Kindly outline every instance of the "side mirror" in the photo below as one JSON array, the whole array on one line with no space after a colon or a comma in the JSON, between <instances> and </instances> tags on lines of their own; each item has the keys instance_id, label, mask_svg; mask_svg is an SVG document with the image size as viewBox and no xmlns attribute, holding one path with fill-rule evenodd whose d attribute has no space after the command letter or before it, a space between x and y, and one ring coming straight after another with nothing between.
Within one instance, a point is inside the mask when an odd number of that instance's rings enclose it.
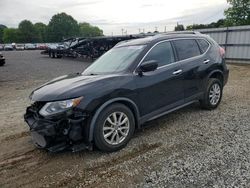
<instances>
[{"instance_id":1,"label":"side mirror","mask_svg":"<svg viewBox=\"0 0 250 188\"><path fill-rule=\"evenodd\" d=\"M138 72L141 76L143 72L148 72L156 70L158 66L158 62L155 60L149 60L151 61L146 61L141 64L138 68L137 72Z\"/></svg>"}]
</instances>

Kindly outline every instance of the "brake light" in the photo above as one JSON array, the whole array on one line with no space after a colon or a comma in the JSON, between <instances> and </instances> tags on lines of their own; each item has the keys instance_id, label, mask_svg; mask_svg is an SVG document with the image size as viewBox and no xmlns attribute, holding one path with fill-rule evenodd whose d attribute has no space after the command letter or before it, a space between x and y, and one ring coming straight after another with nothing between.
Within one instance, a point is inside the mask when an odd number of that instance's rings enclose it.
<instances>
[{"instance_id":1,"label":"brake light","mask_svg":"<svg viewBox=\"0 0 250 188\"><path fill-rule=\"evenodd\" d=\"M219 47L219 53L222 58L226 57L225 56L225 50L221 47Z\"/></svg>"}]
</instances>

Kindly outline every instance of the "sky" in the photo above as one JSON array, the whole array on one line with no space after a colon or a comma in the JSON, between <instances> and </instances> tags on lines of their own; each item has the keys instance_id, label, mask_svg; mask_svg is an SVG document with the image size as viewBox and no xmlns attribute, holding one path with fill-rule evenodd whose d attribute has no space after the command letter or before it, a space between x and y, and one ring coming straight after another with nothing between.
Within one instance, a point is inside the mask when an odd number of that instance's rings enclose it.
<instances>
[{"instance_id":1,"label":"sky","mask_svg":"<svg viewBox=\"0 0 250 188\"><path fill-rule=\"evenodd\" d=\"M224 17L224 11L228 6L226 0L0 0L0 24L4 24L8 27L17 27L19 22L25 19L32 21L33 23L42 22L48 24L53 15L59 13L64 12L74 17L79 22L88 22L99 27L103 30L105 35L119 35L123 32L127 32L127 34L135 34L143 31L145 32L157 30L161 32L165 31L171 31L177 23L187 25L196 23L200 24L204 24L212 22Z\"/></svg>"}]
</instances>

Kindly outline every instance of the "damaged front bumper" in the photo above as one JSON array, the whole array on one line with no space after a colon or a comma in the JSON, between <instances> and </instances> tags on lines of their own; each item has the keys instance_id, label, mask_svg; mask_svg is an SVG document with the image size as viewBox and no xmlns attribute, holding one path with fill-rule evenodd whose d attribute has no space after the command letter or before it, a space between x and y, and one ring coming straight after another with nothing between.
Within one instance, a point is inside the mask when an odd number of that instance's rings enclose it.
<instances>
[{"instance_id":1,"label":"damaged front bumper","mask_svg":"<svg viewBox=\"0 0 250 188\"><path fill-rule=\"evenodd\" d=\"M29 125L32 138L36 146L40 148L44 148L52 152L56 152L68 149L74 152L79 151L85 149L92 149L92 145L87 141L87 128L87 115L83 112L79 110L73 109L62 114L60 114L55 117L45 118L40 115L39 111L44 104L37 102L27 108L26 113L24 116L25 121Z\"/></svg>"}]
</instances>

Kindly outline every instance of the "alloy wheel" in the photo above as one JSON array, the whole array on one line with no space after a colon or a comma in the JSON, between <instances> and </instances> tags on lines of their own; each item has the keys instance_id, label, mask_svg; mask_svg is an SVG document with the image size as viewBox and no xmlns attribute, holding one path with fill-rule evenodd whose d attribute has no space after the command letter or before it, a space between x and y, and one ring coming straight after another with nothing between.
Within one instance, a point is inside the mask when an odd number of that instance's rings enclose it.
<instances>
[{"instance_id":1,"label":"alloy wheel","mask_svg":"<svg viewBox=\"0 0 250 188\"><path fill-rule=\"evenodd\" d=\"M211 87L209 93L209 100L211 105L217 105L218 101L219 102L221 95L221 89L219 84L218 83L214 83Z\"/></svg>"},{"instance_id":2,"label":"alloy wheel","mask_svg":"<svg viewBox=\"0 0 250 188\"><path fill-rule=\"evenodd\" d=\"M130 124L128 116L125 113L121 112L114 112L108 116L104 122L103 127L103 136L105 140L108 144L115 145L117 145L123 142L128 135L130 127Z\"/></svg>"}]
</instances>

